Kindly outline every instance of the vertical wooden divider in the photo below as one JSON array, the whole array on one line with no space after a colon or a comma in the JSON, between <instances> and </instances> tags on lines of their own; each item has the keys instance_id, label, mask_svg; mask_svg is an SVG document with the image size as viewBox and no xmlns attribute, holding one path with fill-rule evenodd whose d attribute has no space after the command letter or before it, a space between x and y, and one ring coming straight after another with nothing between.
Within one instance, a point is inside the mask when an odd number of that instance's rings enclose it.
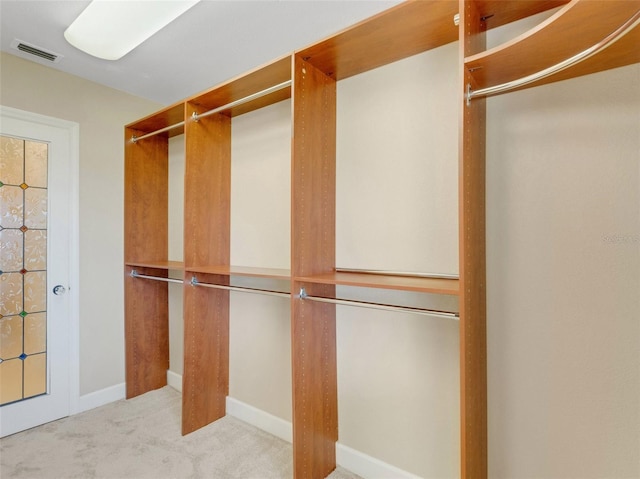
<instances>
[{"instance_id":1,"label":"vertical wooden divider","mask_svg":"<svg viewBox=\"0 0 640 479\"><path fill-rule=\"evenodd\" d=\"M205 117L196 122L190 119L192 112L198 109L197 105L187 102L185 116L185 214L184 247L185 273L190 280L189 268L197 266L228 265L230 257L230 212L231 118L222 114ZM225 415L225 405L229 381L229 292L196 286L185 286L184 297L184 360L182 409L182 434L187 434ZM226 278L202 274L197 276L198 281L225 284Z\"/></svg>"},{"instance_id":2,"label":"vertical wooden divider","mask_svg":"<svg viewBox=\"0 0 640 479\"><path fill-rule=\"evenodd\" d=\"M488 478L487 447L488 442L487 433L486 275L485 203L485 155L486 99L475 99L468 105L463 97L468 85L475 87L472 77L464 66L464 57L483 51L486 45L486 26L478 11L475 2L460 0L460 62L461 94L459 188L460 261L460 333L461 477L469 479Z\"/></svg>"},{"instance_id":3,"label":"vertical wooden divider","mask_svg":"<svg viewBox=\"0 0 640 479\"><path fill-rule=\"evenodd\" d=\"M125 132L125 189L124 193L125 209L125 261L166 261L168 253L168 144L166 136L155 136L133 144L131 137L142 132L127 128ZM126 397L130 398L167 385L166 372L169 366L168 311L168 288L166 283L147 281L137 281L130 277L130 268L125 267L125 335ZM155 271L158 276L167 275L166 271Z\"/></svg>"},{"instance_id":4,"label":"vertical wooden divider","mask_svg":"<svg viewBox=\"0 0 640 479\"><path fill-rule=\"evenodd\" d=\"M335 449L338 433L337 408L336 332L335 305L302 301L294 297L303 285L309 294L335 297L335 286L305 284L295 281L295 277L330 272L335 269L335 171L336 131L336 81L296 55L293 59L292 208L292 308L293 449L294 455L294 475L297 479L325 477L336 467Z\"/></svg>"}]
</instances>

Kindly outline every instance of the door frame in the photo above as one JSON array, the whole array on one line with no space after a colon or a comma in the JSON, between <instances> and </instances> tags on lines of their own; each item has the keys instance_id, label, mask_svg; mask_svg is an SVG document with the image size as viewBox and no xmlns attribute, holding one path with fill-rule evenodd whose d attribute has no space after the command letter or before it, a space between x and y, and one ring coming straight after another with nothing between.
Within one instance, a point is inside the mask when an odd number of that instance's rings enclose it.
<instances>
[{"instance_id":1,"label":"door frame","mask_svg":"<svg viewBox=\"0 0 640 479\"><path fill-rule=\"evenodd\" d=\"M69 396L69 415L77 414L80 410L79 405L80 394L79 379L79 276L79 123L0 105L0 118L8 118L58 128L66 131L68 140L69 162L69 175L68 179L69 189L69 286L68 290L69 300L69 321L68 326L69 338L69 368L68 372Z\"/></svg>"}]
</instances>

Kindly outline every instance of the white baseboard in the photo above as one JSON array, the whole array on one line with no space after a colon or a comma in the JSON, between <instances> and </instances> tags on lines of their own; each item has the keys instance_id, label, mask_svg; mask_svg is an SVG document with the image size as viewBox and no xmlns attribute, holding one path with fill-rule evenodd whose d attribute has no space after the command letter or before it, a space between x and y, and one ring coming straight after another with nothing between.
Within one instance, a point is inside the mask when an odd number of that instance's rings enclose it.
<instances>
[{"instance_id":1,"label":"white baseboard","mask_svg":"<svg viewBox=\"0 0 640 479\"><path fill-rule=\"evenodd\" d=\"M167 370L167 384L173 388L180 392L182 392L182 375L176 373L170 370Z\"/></svg>"},{"instance_id":2,"label":"white baseboard","mask_svg":"<svg viewBox=\"0 0 640 479\"><path fill-rule=\"evenodd\" d=\"M121 383L95 392L80 396L78 403L78 412L83 412L125 398L126 394L126 383Z\"/></svg>"},{"instance_id":3,"label":"white baseboard","mask_svg":"<svg viewBox=\"0 0 640 479\"><path fill-rule=\"evenodd\" d=\"M84 395L79 398L77 411L71 413L73 414L78 413L93 409L124 398L126 397L126 382ZM167 384L182 393L182 376L167 369Z\"/></svg>"},{"instance_id":4,"label":"white baseboard","mask_svg":"<svg viewBox=\"0 0 640 479\"><path fill-rule=\"evenodd\" d=\"M270 414L264 411L242 402L234 398L227 396L226 401L226 413L267 432L292 444L292 426L291 422L285 420Z\"/></svg>"},{"instance_id":5,"label":"white baseboard","mask_svg":"<svg viewBox=\"0 0 640 479\"><path fill-rule=\"evenodd\" d=\"M336 461L338 465L366 479L419 479L419 477L375 458L341 444L337 442L336 447Z\"/></svg>"},{"instance_id":6,"label":"white baseboard","mask_svg":"<svg viewBox=\"0 0 640 479\"><path fill-rule=\"evenodd\" d=\"M336 459L338 465L366 479L419 479L415 475L341 444L336 443ZM231 397L227 396L226 401L226 413L288 442L292 443L292 423ZM167 375L167 384L180 392L182 389L182 376L168 370Z\"/></svg>"}]
</instances>

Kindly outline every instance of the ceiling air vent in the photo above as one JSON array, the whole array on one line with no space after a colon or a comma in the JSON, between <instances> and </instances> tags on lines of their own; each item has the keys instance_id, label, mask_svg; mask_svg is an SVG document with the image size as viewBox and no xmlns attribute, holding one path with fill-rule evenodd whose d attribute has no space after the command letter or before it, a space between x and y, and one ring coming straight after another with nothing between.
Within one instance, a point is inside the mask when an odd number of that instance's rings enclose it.
<instances>
[{"instance_id":1,"label":"ceiling air vent","mask_svg":"<svg viewBox=\"0 0 640 479\"><path fill-rule=\"evenodd\" d=\"M59 54L49 51L43 49L32 44L16 39L11 43L11 48L20 51L29 55L35 56L50 62L56 63L60 61L63 56Z\"/></svg>"}]
</instances>

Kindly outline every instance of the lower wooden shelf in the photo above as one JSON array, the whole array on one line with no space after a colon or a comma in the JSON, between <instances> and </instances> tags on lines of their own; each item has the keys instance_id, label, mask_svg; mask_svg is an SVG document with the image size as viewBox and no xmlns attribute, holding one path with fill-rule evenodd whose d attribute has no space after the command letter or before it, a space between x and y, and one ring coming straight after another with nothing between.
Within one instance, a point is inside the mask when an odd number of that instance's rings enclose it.
<instances>
[{"instance_id":1,"label":"lower wooden shelf","mask_svg":"<svg viewBox=\"0 0 640 479\"><path fill-rule=\"evenodd\" d=\"M362 273L340 272L332 272L319 275L296 277L293 279L298 282L365 287L408 291L449 295L459 295L459 279L434 278L390 275Z\"/></svg>"},{"instance_id":2,"label":"lower wooden shelf","mask_svg":"<svg viewBox=\"0 0 640 479\"><path fill-rule=\"evenodd\" d=\"M198 273L212 274L230 276L240 276L286 280L290 280L291 276L290 270L273 268L263 268L242 266L224 265L217 265L213 266L189 267L185 269L189 272Z\"/></svg>"},{"instance_id":3,"label":"lower wooden shelf","mask_svg":"<svg viewBox=\"0 0 640 479\"><path fill-rule=\"evenodd\" d=\"M150 261L146 262L125 262L125 266L135 267L139 267L159 269L174 270L184 270L184 263L180 261Z\"/></svg>"}]
</instances>

